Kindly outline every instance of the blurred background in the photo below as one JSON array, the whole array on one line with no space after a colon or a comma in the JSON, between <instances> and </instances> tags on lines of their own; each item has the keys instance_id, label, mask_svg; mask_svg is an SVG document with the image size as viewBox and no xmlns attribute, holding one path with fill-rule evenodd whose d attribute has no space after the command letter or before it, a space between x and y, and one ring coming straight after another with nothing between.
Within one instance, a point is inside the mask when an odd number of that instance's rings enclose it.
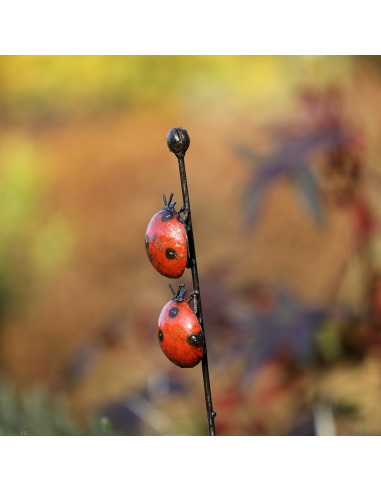
<instances>
[{"instance_id":1,"label":"blurred background","mask_svg":"<svg viewBox=\"0 0 381 492\"><path fill-rule=\"evenodd\" d=\"M206 332L217 435L381 435L381 238L380 234L381 146L381 57L294 56L0 56L0 435L206 435L207 427L201 368L181 369L166 360L157 342L156 327L161 308L172 298L167 283L150 265L144 249L144 233L151 217L162 208L162 193L173 193L180 207L181 193L176 157L167 150L166 135L173 126L182 126L192 138L186 160ZM188 270L182 279L191 291L191 277Z\"/></svg>"}]
</instances>

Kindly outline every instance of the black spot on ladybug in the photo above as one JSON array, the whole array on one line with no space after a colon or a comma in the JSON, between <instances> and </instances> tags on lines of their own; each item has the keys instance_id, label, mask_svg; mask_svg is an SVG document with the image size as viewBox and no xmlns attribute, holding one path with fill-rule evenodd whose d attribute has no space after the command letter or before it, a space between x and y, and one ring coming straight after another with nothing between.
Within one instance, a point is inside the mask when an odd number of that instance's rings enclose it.
<instances>
[{"instance_id":1,"label":"black spot on ladybug","mask_svg":"<svg viewBox=\"0 0 381 492\"><path fill-rule=\"evenodd\" d=\"M145 238L145 248L148 249L149 247L149 239L147 235Z\"/></svg>"},{"instance_id":2,"label":"black spot on ladybug","mask_svg":"<svg viewBox=\"0 0 381 492\"><path fill-rule=\"evenodd\" d=\"M170 221L173 217L173 213L168 211L169 212L164 213L161 218L162 222Z\"/></svg>"},{"instance_id":3,"label":"black spot on ladybug","mask_svg":"<svg viewBox=\"0 0 381 492\"><path fill-rule=\"evenodd\" d=\"M165 252L166 257L169 259L175 259L177 256L177 254L175 250L171 248L167 248Z\"/></svg>"},{"instance_id":4,"label":"black spot on ladybug","mask_svg":"<svg viewBox=\"0 0 381 492\"><path fill-rule=\"evenodd\" d=\"M204 342L203 336L201 332L195 334L194 333L189 335L188 338L188 343L192 346L198 347L202 347Z\"/></svg>"},{"instance_id":5,"label":"black spot on ladybug","mask_svg":"<svg viewBox=\"0 0 381 492\"><path fill-rule=\"evenodd\" d=\"M169 317L173 318L176 317L179 311L180 310L176 307L174 307L170 309L169 313Z\"/></svg>"},{"instance_id":6,"label":"black spot on ladybug","mask_svg":"<svg viewBox=\"0 0 381 492\"><path fill-rule=\"evenodd\" d=\"M162 329L161 331L160 329L158 334L160 342L162 342L164 337L163 338L163 334Z\"/></svg>"}]
</instances>

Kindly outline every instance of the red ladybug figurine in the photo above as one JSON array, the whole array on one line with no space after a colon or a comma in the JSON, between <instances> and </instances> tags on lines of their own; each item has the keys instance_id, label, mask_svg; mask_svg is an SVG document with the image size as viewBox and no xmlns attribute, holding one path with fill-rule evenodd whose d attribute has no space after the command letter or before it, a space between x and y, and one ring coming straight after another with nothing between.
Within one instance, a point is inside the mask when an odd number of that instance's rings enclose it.
<instances>
[{"instance_id":1,"label":"red ladybug figurine","mask_svg":"<svg viewBox=\"0 0 381 492\"><path fill-rule=\"evenodd\" d=\"M181 216L182 208L177 213L174 207L176 202L171 203L173 195L172 193L167 204L165 195L163 195L164 205L163 209L152 218L148 226L145 237L145 243L147 255L155 269L161 274L170 278L177 278L181 277L185 269L187 262L187 238L184 223L184 218Z\"/></svg>"},{"instance_id":2,"label":"red ladybug figurine","mask_svg":"<svg viewBox=\"0 0 381 492\"><path fill-rule=\"evenodd\" d=\"M173 295L173 299L165 305L160 315L158 323L158 339L162 350L169 360L175 364L183 368L189 368L193 367L199 363L203 356L204 350L204 337L198 320L195 314L189 305L190 300L197 294L192 292L188 301L183 300L187 290L183 290L184 284L181 284L178 291L177 296L170 285Z\"/></svg>"}]
</instances>

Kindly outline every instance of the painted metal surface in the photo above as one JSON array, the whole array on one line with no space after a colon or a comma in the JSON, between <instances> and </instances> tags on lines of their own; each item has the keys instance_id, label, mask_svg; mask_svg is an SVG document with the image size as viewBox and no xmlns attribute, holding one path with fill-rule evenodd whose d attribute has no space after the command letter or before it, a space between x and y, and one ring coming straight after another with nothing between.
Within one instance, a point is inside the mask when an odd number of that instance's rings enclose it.
<instances>
[{"instance_id":1,"label":"painted metal surface","mask_svg":"<svg viewBox=\"0 0 381 492\"><path fill-rule=\"evenodd\" d=\"M167 205L164 195L164 208L153 217L148 226L145 237L145 243L147 255L151 263L158 272L164 276L171 278L177 278L181 277L186 267L187 261L187 240L183 217L180 212L176 212L174 207L175 203L171 203L173 195L172 193Z\"/></svg>"},{"instance_id":2,"label":"painted metal surface","mask_svg":"<svg viewBox=\"0 0 381 492\"><path fill-rule=\"evenodd\" d=\"M204 339L198 319L189 305L183 298L176 297L165 305L159 317L157 333L160 346L167 358L180 367L189 368L196 366L201 361L204 351Z\"/></svg>"}]
</instances>

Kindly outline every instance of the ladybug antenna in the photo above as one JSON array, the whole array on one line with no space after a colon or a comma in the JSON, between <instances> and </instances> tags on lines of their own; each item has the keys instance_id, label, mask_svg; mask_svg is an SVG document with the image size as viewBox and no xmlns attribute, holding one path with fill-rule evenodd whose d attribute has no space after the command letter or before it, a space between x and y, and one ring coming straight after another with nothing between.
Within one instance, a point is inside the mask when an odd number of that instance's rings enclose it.
<instances>
[{"instance_id":1,"label":"ladybug antenna","mask_svg":"<svg viewBox=\"0 0 381 492\"><path fill-rule=\"evenodd\" d=\"M163 196L163 199L165 208L169 207L168 206L165 194L161 195Z\"/></svg>"},{"instance_id":2,"label":"ladybug antenna","mask_svg":"<svg viewBox=\"0 0 381 492\"><path fill-rule=\"evenodd\" d=\"M168 201L168 207L170 207L171 202L174 195L174 193L171 193ZM173 203L172 207L174 205Z\"/></svg>"},{"instance_id":3,"label":"ladybug antenna","mask_svg":"<svg viewBox=\"0 0 381 492\"><path fill-rule=\"evenodd\" d=\"M185 285L184 283L181 283L179 286L177 295L179 295L179 294L181 290L182 289L186 286Z\"/></svg>"},{"instance_id":4,"label":"ladybug antenna","mask_svg":"<svg viewBox=\"0 0 381 492\"><path fill-rule=\"evenodd\" d=\"M169 287L173 295L174 300L176 298L176 294L171 285L172 284L168 284Z\"/></svg>"},{"instance_id":5,"label":"ladybug antenna","mask_svg":"<svg viewBox=\"0 0 381 492\"><path fill-rule=\"evenodd\" d=\"M186 285L183 283L179 286L178 290L177 295L170 284L168 284L169 287L173 295L173 300L175 300L179 302L182 302L184 299L185 295L187 291L184 289L182 288Z\"/></svg>"},{"instance_id":6,"label":"ladybug antenna","mask_svg":"<svg viewBox=\"0 0 381 492\"><path fill-rule=\"evenodd\" d=\"M179 285L177 296L176 295L177 301L182 302L184 299L185 295L187 291L184 289L185 285L184 283L183 283Z\"/></svg>"}]
</instances>

